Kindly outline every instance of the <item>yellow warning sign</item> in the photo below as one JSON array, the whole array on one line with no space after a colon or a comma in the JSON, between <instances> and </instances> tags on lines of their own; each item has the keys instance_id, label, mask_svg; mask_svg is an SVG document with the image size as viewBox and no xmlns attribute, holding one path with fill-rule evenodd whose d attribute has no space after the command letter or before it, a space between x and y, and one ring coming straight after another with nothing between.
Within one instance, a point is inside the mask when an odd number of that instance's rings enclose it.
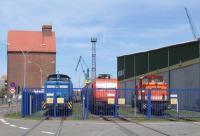
<instances>
[{"instance_id":1,"label":"yellow warning sign","mask_svg":"<svg viewBox=\"0 0 200 136\"><path fill-rule=\"evenodd\" d=\"M108 104L114 104L115 102L114 98L108 98Z\"/></svg>"},{"instance_id":2,"label":"yellow warning sign","mask_svg":"<svg viewBox=\"0 0 200 136\"><path fill-rule=\"evenodd\" d=\"M72 109L73 105L71 101L70 101L66 103L68 104L67 105L68 109Z\"/></svg>"},{"instance_id":3,"label":"yellow warning sign","mask_svg":"<svg viewBox=\"0 0 200 136\"><path fill-rule=\"evenodd\" d=\"M46 104L45 101L42 101L42 109L45 109L46 108Z\"/></svg>"},{"instance_id":4,"label":"yellow warning sign","mask_svg":"<svg viewBox=\"0 0 200 136\"><path fill-rule=\"evenodd\" d=\"M124 105L125 103L125 99L123 98L119 98L118 101L119 106L120 105Z\"/></svg>"},{"instance_id":5,"label":"yellow warning sign","mask_svg":"<svg viewBox=\"0 0 200 136\"><path fill-rule=\"evenodd\" d=\"M57 103L59 104L63 104L64 102L64 98L57 98Z\"/></svg>"},{"instance_id":6,"label":"yellow warning sign","mask_svg":"<svg viewBox=\"0 0 200 136\"><path fill-rule=\"evenodd\" d=\"M47 98L47 103L49 104L53 104L53 98Z\"/></svg>"},{"instance_id":7,"label":"yellow warning sign","mask_svg":"<svg viewBox=\"0 0 200 136\"><path fill-rule=\"evenodd\" d=\"M171 99L170 103L173 104L177 105L176 104L178 103L177 98L171 98Z\"/></svg>"}]
</instances>

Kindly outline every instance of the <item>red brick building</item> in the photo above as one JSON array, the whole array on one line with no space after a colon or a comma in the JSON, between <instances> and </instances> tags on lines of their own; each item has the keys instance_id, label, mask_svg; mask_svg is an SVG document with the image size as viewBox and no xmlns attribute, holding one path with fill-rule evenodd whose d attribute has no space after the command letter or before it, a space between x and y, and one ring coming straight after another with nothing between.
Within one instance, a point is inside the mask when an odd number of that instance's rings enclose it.
<instances>
[{"instance_id":1,"label":"red brick building","mask_svg":"<svg viewBox=\"0 0 200 136\"><path fill-rule=\"evenodd\" d=\"M30 88L38 88L42 86L43 85L46 78L49 74L55 73L56 57L56 43L55 32L52 31L52 26L48 25L43 25L42 27L42 31L17 31L13 30L8 32L8 41L7 56L8 54L7 61L7 66L8 84L8 88L11 82L15 82L20 88L25 87L23 86Z\"/></svg>"}]
</instances>

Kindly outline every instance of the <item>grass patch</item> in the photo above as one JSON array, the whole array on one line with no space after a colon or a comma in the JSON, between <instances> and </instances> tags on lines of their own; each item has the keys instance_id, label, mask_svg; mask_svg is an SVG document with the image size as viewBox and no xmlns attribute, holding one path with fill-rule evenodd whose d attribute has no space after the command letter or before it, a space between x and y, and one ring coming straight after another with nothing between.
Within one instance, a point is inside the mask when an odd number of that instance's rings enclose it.
<instances>
[{"instance_id":1,"label":"grass patch","mask_svg":"<svg viewBox=\"0 0 200 136\"><path fill-rule=\"evenodd\" d=\"M16 113L16 112L12 113L9 113L5 115L4 116L4 117L9 118L16 119L20 119L21 117L21 113L19 112Z\"/></svg>"},{"instance_id":2,"label":"grass patch","mask_svg":"<svg viewBox=\"0 0 200 136\"><path fill-rule=\"evenodd\" d=\"M39 114L42 114L40 112L32 114L31 116L23 117L25 118L22 117L20 112L17 113L13 112L15 113L11 113L4 115L4 117L14 119L26 119L37 120L41 120L45 118L43 116L39 116Z\"/></svg>"},{"instance_id":3,"label":"grass patch","mask_svg":"<svg viewBox=\"0 0 200 136\"><path fill-rule=\"evenodd\" d=\"M82 105L79 101L79 103L73 103L73 116L78 117L82 117Z\"/></svg>"},{"instance_id":4,"label":"grass patch","mask_svg":"<svg viewBox=\"0 0 200 136\"><path fill-rule=\"evenodd\" d=\"M136 111L137 109L132 108L130 105L120 105L119 108L119 115L122 117L124 117L131 121L140 122L156 122L175 121L179 121L183 122L188 121L195 121L199 122L200 120L200 112L189 111L185 111L181 110L177 114L176 110L170 109L172 110L166 110L163 115L164 116L152 115L152 118L148 119L145 114L140 113ZM47 111L40 111L35 113L34 113L30 116L28 116L24 118L22 118L20 113L10 113L4 116L7 118L18 119L25 119L38 120L42 120L46 118L45 116L45 112ZM73 103L73 114L68 116L66 116L65 120L83 120L82 116L83 114L82 104L80 102L78 103ZM101 120L98 115L90 113L90 110L88 113L88 120L100 121ZM48 119L60 119L60 117L55 117L57 118L51 117ZM108 116L115 119L112 115ZM117 117L116 120L118 120Z\"/></svg>"},{"instance_id":5,"label":"grass patch","mask_svg":"<svg viewBox=\"0 0 200 136\"><path fill-rule=\"evenodd\" d=\"M181 117L200 117L200 112L191 111L179 110L178 114L176 110L168 110L164 112L166 113L164 114L167 114L171 116L178 117L178 116Z\"/></svg>"},{"instance_id":6,"label":"grass patch","mask_svg":"<svg viewBox=\"0 0 200 136\"><path fill-rule=\"evenodd\" d=\"M147 115L142 114L137 111L137 109L131 107L131 105L122 105L120 106L119 107L119 115L126 117L138 117L142 118L146 116Z\"/></svg>"}]
</instances>

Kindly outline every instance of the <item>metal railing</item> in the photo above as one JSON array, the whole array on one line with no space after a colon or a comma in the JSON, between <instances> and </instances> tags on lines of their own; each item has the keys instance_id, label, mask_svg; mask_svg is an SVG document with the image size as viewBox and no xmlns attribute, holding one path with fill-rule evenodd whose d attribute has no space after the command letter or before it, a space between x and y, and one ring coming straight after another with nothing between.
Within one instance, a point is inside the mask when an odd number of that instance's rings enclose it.
<instances>
[{"instance_id":1,"label":"metal railing","mask_svg":"<svg viewBox=\"0 0 200 136\"><path fill-rule=\"evenodd\" d=\"M38 116L39 117L63 117L70 118L85 119L94 118L102 116L113 117L136 118L200 118L200 89L168 89L163 91L154 89L141 89L140 92L134 88L107 89L98 89L94 90L91 88L73 88L73 94L71 98L66 100L66 99L61 97L57 97L56 88L54 88L51 95L50 94L46 94L44 89L24 89L22 92L22 116L25 117L29 116L30 117ZM46 97L48 96L56 96L54 97Z\"/></svg>"}]
</instances>

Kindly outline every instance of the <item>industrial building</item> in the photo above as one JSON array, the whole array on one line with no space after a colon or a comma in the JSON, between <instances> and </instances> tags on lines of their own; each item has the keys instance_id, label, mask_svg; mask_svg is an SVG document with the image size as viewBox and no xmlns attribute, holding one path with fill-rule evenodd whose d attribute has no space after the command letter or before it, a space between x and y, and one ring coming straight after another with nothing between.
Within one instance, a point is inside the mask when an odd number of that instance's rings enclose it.
<instances>
[{"instance_id":1,"label":"industrial building","mask_svg":"<svg viewBox=\"0 0 200 136\"><path fill-rule=\"evenodd\" d=\"M145 75L150 75L154 74L158 75L162 75L168 84L170 89L171 88L180 88L184 89L193 88L200 88L200 58L199 60L200 52L200 40L195 40L197 41L191 41L183 43L173 45L165 47L144 52L136 53L117 57L117 76L120 81L120 87L123 88L134 88L137 83L139 78Z\"/></svg>"},{"instance_id":2,"label":"industrial building","mask_svg":"<svg viewBox=\"0 0 200 136\"><path fill-rule=\"evenodd\" d=\"M42 87L47 75L55 73L56 57L56 43L55 32L52 31L52 26L50 25L43 25L42 27L42 31L23 31L13 30L8 32L7 54L7 65L8 85L9 88L10 83L14 82L17 87L20 88L26 87L31 88L38 88Z\"/></svg>"}]
</instances>

